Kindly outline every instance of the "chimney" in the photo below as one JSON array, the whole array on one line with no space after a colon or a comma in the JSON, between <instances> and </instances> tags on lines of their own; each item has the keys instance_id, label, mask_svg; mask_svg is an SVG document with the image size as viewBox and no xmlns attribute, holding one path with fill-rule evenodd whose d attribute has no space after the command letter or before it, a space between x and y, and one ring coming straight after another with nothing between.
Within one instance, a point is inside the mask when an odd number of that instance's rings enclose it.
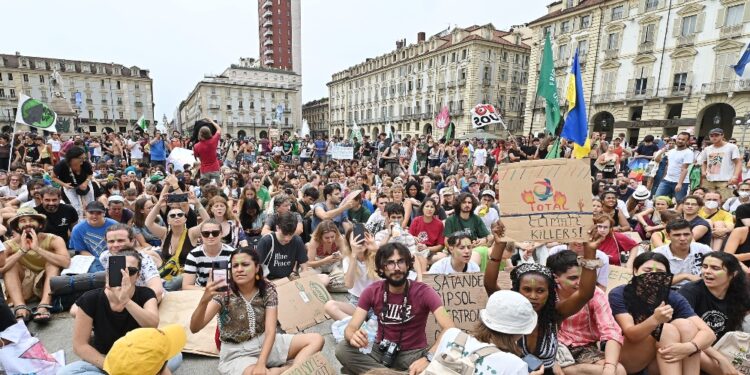
<instances>
[{"instance_id":1,"label":"chimney","mask_svg":"<svg viewBox=\"0 0 750 375\"><path fill-rule=\"evenodd\" d=\"M398 50L402 48L403 46L403 45L401 40L397 40L396 43L396 49Z\"/></svg>"},{"instance_id":2,"label":"chimney","mask_svg":"<svg viewBox=\"0 0 750 375\"><path fill-rule=\"evenodd\" d=\"M426 35L425 32L418 32L417 37L417 42L420 43L424 42L425 40Z\"/></svg>"}]
</instances>

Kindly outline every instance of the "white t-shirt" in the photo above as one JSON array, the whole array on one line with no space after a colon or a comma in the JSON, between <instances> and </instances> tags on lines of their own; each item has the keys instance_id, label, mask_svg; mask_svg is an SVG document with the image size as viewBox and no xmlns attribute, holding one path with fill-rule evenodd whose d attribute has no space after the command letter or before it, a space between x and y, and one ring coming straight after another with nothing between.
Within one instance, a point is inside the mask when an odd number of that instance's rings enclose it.
<instances>
[{"instance_id":1,"label":"white t-shirt","mask_svg":"<svg viewBox=\"0 0 750 375\"><path fill-rule=\"evenodd\" d=\"M487 150L483 148L479 148L481 149L476 149L474 152L474 165L477 166L485 166L487 158Z\"/></svg>"},{"instance_id":2,"label":"white t-shirt","mask_svg":"<svg viewBox=\"0 0 750 375\"><path fill-rule=\"evenodd\" d=\"M483 358L476 363L475 374L512 375L529 375L528 365L519 357L510 353L499 351ZM449 351L460 331L458 328L450 328L444 332L436 351L435 357L441 354ZM470 335L464 348L464 352L472 352L476 350L491 345L479 341Z\"/></svg>"},{"instance_id":3,"label":"white t-shirt","mask_svg":"<svg viewBox=\"0 0 750 375\"><path fill-rule=\"evenodd\" d=\"M378 280L372 280L368 278L367 273L367 267L365 262L357 261L358 273L358 277L354 281L353 287L350 289L348 289L348 292L355 296L359 297L364 289L368 286ZM343 272L346 273L350 265L350 257L344 257L342 264Z\"/></svg>"},{"instance_id":4,"label":"white t-shirt","mask_svg":"<svg viewBox=\"0 0 750 375\"><path fill-rule=\"evenodd\" d=\"M50 145L53 152L59 152L61 148L61 141L52 139L51 139L46 142Z\"/></svg>"},{"instance_id":5,"label":"white t-shirt","mask_svg":"<svg viewBox=\"0 0 750 375\"><path fill-rule=\"evenodd\" d=\"M489 207L488 211L484 216L480 215L481 206L479 206L475 209L474 213L479 216L486 226L488 231L491 231L492 224L496 221L500 220L499 214L497 210L493 207Z\"/></svg>"},{"instance_id":6,"label":"white t-shirt","mask_svg":"<svg viewBox=\"0 0 750 375\"><path fill-rule=\"evenodd\" d=\"M128 147L130 148L131 152L131 158L134 159L141 159L143 158L143 154L141 146L139 142L136 142L132 140L128 140Z\"/></svg>"},{"instance_id":7,"label":"white t-shirt","mask_svg":"<svg viewBox=\"0 0 750 375\"><path fill-rule=\"evenodd\" d=\"M467 265L466 271L460 270L454 270L451 263L452 257L448 256L439 260L432 265L427 273L434 274L445 274L443 275L465 272L471 273L476 272L481 272L480 268L477 264L470 261Z\"/></svg>"},{"instance_id":8,"label":"white t-shirt","mask_svg":"<svg viewBox=\"0 0 750 375\"><path fill-rule=\"evenodd\" d=\"M735 144L726 143L722 146L717 148L713 145L706 147L699 157L698 161L702 164L706 163L706 179L709 181L729 181L734 174L734 161L741 158L738 148Z\"/></svg>"},{"instance_id":9,"label":"white t-shirt","mask_svg":"<svg viewBox=\"0 0 750 375\"><path fill-rule=\"evenodd\" d=\"M688 149L678 150L676 148L667 152L666 156L668 160L668 164L666 174L663 180L670 182L677 182L681 173L681 169L684 164L689 164L693 163L694 157L692 150ZM689 183L689 177L686 173L683 183Z\"/></svg>"},{"instance_id":10,"label":"white t-shirt","mask_svg":"<svg viewBox=\"0 0 750 375\"><path fill-rule=\"evenodd\" d=\"M671 273L675 275L685 273L695 275L700 275L703 258L706 254L713 252L713 251L709 246L693 241L690 244L690 251L684 259L674 256L668 243L653 250L653 252L661 254L665 256L669 260ZM681 286L688 282L688 280L684 280L675 286Z\"/></svg>"}]
</instances>

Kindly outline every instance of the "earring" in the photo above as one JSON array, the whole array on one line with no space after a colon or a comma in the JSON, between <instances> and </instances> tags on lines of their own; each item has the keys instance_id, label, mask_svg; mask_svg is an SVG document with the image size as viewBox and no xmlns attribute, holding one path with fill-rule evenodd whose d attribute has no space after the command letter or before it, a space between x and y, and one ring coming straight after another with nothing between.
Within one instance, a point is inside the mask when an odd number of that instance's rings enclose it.
<instances>
[{"instance_id":1,"label":"earring","mask_svg":"<svg viewBox=\"0 0 750 375\"><path fill-rule=\"evenodd\" d=\"M256 281L257 280L261 279L260 278L260 277L257 273L255 276Z\"/></svg>"}]
</instances>

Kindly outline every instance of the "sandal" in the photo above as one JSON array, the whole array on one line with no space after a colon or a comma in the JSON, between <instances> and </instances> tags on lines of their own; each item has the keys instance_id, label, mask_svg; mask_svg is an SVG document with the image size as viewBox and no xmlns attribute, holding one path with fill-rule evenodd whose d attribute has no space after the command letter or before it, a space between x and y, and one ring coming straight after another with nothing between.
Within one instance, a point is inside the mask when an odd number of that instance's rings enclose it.
<instances>
[{"instance_id":1,"label":"sandal","mask_svg":"<svg viewBox=\"0 0 750 375\"><path fill-rule=\"evenodd\" d=\"M40 304L34 309L33 314L33 321L37 323L48 323L51 319L51 310L53 306L46 304ZM45 309L46 312L39 311L40 308Z\"/></svg>"},{"instance_id":2,"label":"sandal","mask_svg":"<svg viewBox=\"0 0 750 375\"><path fill-rule=\"evenodd\" d=\"M23 323L29 323L27 322L31 321L33 311L25 305L18 305L13 308L13 310L16 319L21 319L25 322ZM19 314L18 311L20 310L24 310L28 312L28 314Z\"/></svg>"}]
</instances>

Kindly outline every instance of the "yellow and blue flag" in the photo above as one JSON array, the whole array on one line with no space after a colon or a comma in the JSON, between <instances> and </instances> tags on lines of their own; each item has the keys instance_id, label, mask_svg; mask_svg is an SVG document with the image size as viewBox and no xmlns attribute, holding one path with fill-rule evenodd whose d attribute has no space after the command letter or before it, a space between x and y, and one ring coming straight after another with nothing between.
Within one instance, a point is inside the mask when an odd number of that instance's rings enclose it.
<instances>
[{"instance_id":1,"label":"yellow and blue flag","mask_svg":"<svg viewBox=\"0 0 750 375\"><path fill-rule=\"evenodd\" d=\"M566 98L568 102L568 111L562 131L561 136L573 141L579 145L585 145L588 131L588 124L583 89L579 60L578 50L576 50L571 69L569 73L568 86L566 92Z\"/></svg>"}]
</instances>

